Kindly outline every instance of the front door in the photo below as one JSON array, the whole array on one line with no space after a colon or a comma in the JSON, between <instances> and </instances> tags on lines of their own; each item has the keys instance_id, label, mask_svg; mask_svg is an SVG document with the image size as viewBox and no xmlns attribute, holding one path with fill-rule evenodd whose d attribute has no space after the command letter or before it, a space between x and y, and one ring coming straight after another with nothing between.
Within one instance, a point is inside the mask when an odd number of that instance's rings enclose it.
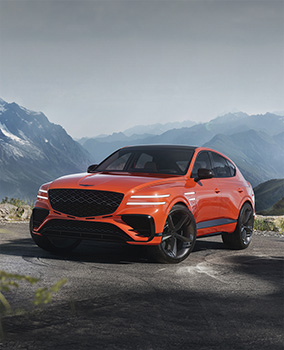
<instances>
[{"instance_id":1,"label":"front door","mask_svg":"<svg viewBox=\"0 0 284 350\"><path fill-rule=\"evenodd\" d=\"M217 232L217 229L214 229L215 224L220 217L220 211L221 197L220 190L216 184L216 180L214 177L210 179L204 179L197 181L192 189L196 193L194 194L195 198L196 210L194 214L196 220L197 228L197 236ZM212 169L211 160L209 156L209 152L205 151L201 151L197 156L194 165L191 176L191 178L197 178L198 169L202 168L205 169Z\"/></svg>"}]
</instances>

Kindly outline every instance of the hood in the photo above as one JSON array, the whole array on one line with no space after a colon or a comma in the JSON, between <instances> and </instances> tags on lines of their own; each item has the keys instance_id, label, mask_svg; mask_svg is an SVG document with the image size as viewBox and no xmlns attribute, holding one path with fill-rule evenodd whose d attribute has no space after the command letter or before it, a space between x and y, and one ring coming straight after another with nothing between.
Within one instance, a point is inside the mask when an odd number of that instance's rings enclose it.
<instances>
[{"instance_id":1,"label":"hood","mask_svg":"<svg viewBox=\"0 0 284 350\"><path fill-rule=\"evenodd\" d=\"M168 181L172 182L176 177L171 176L167 175L160 175L160 174L156 176L151 174L151 176L134 174L116 173L91 173L93 174L85 173L77 174L65 176L58 179L54 181L50 184L49 189L64 188L69 188L97 190L120 192L125 194L130 190L138 187L141 188L148 185L156 185L161 182L163 183Z\"/></svg>"}]
</instances>

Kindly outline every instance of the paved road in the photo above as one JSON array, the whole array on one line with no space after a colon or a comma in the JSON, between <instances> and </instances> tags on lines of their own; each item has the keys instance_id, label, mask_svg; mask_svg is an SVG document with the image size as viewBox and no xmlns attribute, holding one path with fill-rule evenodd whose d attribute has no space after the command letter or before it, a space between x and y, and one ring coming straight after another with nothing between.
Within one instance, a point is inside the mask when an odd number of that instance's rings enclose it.
<instances>
[{"instance_id":1,"label":"paved road","mask_svg":"<svg viewBox=\"0 0 284 350\"><path fill-rule=\"evenodd\" d=\"M53 303L43 307L38 310L34 310L31 303L34 287L24 284L15 292L6 294L15 309L23 308L27 311L19 315L5 316L2 322L6 338L0 342L0 349L27 349L31 350L60 349L66 350L91 349L201 349L251 349L282 350L284 345L283 326L284 305L283 280L283 237L255 235L249 249L242 251L231 251L224 248L220 237L213 237L197 241L195 249L186 261L178 265L165 265L153 263L147 260L144 249L102 244L86 243L79 246L73 253L63 257L52 255L35 246L29 236L27 223L0 225L0 268L13 273L27 274L43 279L39 286L49 286L60 278L66 277L69 281L57 294Z\"/></svg>"}]
</instances>

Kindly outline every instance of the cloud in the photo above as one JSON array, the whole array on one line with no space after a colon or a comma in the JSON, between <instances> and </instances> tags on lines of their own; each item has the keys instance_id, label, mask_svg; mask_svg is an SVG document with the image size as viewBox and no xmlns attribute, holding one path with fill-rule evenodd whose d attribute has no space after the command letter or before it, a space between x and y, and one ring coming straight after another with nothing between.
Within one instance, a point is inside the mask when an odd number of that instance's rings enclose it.
<instances>
[{"instance_id":1,"label":"cloud","mask_svg":"<svg viewBox=\"0 0 284 350\"><path fill-rule=\"evenodd\" d=\"M246 112L266 112L269 108L283 110L284 81L283 62L283 2L270 0L264 1L122 1L118 0L112 1L14 1L0 1L0 43L1 47L0 66L0 96L7 100L19 102L29 108L44 111L52 121L63 125L73 136L93 136L88 126L93 119L97 127L96 133L118 131L120 127L143 123L191 119L207 120L224 110L247 108Z\"/></svg>"}]
</instances>

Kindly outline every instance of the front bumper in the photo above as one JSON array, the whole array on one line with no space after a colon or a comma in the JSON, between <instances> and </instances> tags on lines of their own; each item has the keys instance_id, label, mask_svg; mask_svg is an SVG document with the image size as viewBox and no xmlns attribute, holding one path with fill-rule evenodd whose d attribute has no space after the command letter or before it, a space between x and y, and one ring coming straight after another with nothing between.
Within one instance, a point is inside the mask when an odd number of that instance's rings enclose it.
<instances>
[{"instance_id":1,"label":"front bumper","mask_svg":"<svg viewBox=\"0 0 284 350\"><path fill-rule=\"evenodd\" d=\"M31 229L33 234L48 236L64 237L68 238L85 239L108 242L118 242L132 244L156 245L160 243L162 234L155 232L155 223L154 219L151 215L141 214L124 213L120 215L109 215L97 218L89 218L75 217L54 211L48 208L34 207L31 221Z\"/></svg>"}]
</instances>

